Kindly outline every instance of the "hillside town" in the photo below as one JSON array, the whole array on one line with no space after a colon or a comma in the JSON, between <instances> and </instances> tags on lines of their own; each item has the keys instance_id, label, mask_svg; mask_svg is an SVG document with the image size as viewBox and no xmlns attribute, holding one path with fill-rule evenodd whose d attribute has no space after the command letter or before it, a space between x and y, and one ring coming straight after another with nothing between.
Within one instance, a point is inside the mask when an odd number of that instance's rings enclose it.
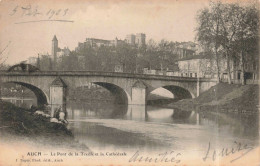
<instances>
[{"instance_id":1,"label":"hillside town","mask_svg":"<svg viewBox=\"0 0 260 166\"><path fill-rule=\"evenodd\" d=\"M16 40L11 41L4 47L0 44L0 82L0 124L1 146L16 164L36 164L35 160L42 165L53 163L57 165L56 158L61 166L76 161L84 165L94 162L97 165L104 165L104 159L111 165L185 165L252 165L259 162L258 152L259 140L259 26L259 4L254 0L249 2L217 1L204 2L200 1L192 2L160 0L151 5L150 0L134 1L121 1L113 5L110 1L79 1L75 0L61 1L54 5L61 4L66 9L50 9L47 15L53 14L49 19L33 20L42 14L32 15L31 11L40 12L40 3L36 0L32 6L17 6L11 10L14 15L24 10L23 17L16 18L11 16L15 23L0 31L0 35L15 36ZM26 156L23 149L31 149L42 152L43 156ZM0 155L0 165L14 165L2 159ZM13 64L5 63L5 56L9 56ZM17 155L12 156L15 150ZM16 161L21 158L21 162Z\"/></svg>"},{"instance_id":2,"label":"hillside town","mask_svg":"<svg viewBox=\"0 0 260 166\"><path fill-rule=\"evenodd\" d=\"M51 44L51 54L43 54L39 53L37 57L29 57L26 63L34 65L43 70L93 70L115 72L121 72L158 75L177 76L182 77L217 78L217 67L214 54L201 45L193 42L175 42L162 40L158 43L157 43L151 39L146 43L146 36L143 32L135 35L131 34L127 35L125 39L121 40L116 37L114 40L108 40L92 38L88 38L83 42L79 42L77 47L73 50L71 50L67 47L59 48L59 42L55 34L50 44ZM248 56L244 65L245 77L246 80L253 82L258 79L258 57L256 53L251 53L252 55ZM241 76L241 66L238 58L234 58L229 62L231 78L234 82L240 82ZM227 81L228 77L227 61L225 57L219 58L219 67L220 79L223 81ZM97 69L96 66L100 66Z\"/></svg>"}]
</instances>

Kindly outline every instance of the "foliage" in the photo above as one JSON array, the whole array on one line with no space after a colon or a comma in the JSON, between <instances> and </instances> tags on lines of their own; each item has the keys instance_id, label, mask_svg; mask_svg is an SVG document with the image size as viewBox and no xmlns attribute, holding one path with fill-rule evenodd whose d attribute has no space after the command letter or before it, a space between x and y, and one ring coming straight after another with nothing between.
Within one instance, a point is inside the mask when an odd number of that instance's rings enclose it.
<instances>
[{"instance_id":1,"label":"foliage","mask_svg":"<svg viewBox=\"0 0 260 166\"><path fill-rule=\"evenodd\" d=\"M172 67L175 63L177 56L176 51L178 43L171 42L164 40L158 43L150 39L146 47L137 47L130 45L126 43L122 43L116 46L105 46L91 47L89 44L79 50L73 51L67 56L62 56L58 58L56 66L56 70L61 70L65 71L67 70L71 71L76 70L85 70L92 71L90 70L99 71L114 71L115 65L123 65L123 72L134 73L143 73L143 68L158 69L165 70ZM42 70L54 70L52 62L50 61L50 57L46 55L41 57L39 61L39 65Z\"/></svg>"},{"instance_id":2,"label":"foliage","mask_svg":"<svg viewBox=\"0 0 260 166\"><path fill-rule=\"evenodd\" d=\"M211 51L215 53L215 56L217 64L222 60L227 60L227 65L228 79L231 84L231 67L233 71L234 67L239 68L242 72L242 84L244 84L244 77L243 77L245 70L244 71L245 60L254 60L253 56L258 56L258 38L259 16L259 12L256 4L254 5L243 6L236 3L232 3L212 2L209 7L210 8L205 8L199 11L197 18L198 23L197 32L197 40L203 45L207 46ZM231 63L235 58L240 62L241 66L239 67L234 64L232 67ZM219 68L224 66L217 66L219 74Z\"/></svg>"}]
</instances>

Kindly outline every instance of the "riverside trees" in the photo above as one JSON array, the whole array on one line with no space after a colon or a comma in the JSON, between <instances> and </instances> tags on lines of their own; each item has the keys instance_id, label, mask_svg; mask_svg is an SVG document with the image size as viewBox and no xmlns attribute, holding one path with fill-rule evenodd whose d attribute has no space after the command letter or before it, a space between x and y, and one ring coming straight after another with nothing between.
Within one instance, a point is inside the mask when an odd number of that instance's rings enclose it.
<instances>
[{"instance_id":1,"label":"riverside trees","mask_svg":"<svg viewBox=\"0 0 260 166\"><path fill-rule=\"evenodd\" d=\"M114 71L115 65L120 64L123 66L123 71L130 73L142 73L143 68L158 69L165 70L176 64L175 63L177 56L176 51L177 47L180 43L175 42L171 42L163 40L157 43L151 39L145 47L137 47L126 43L122 43L116 46L101 46L95 47L87 46L77 51L73 51L67 56L61 56L57 61L56 70L66 70L70 71L77 70L84 70L107 71ZM39 61L39 65L41 70L52 70L49 56L46 55L41 57Z\"/></svg>"},{"instance_id":2,"label":"riverside trees","mask_svg":"<svg viewBox=\"0 0 260 166\"><path fill-rule=\"evenodd\" d=\"M240 63L241 75L241 83L245 84L244 76L245 72L244 68L245 64L244 61L250 59L250 56L255 55L257 56L256 52L258 52L258 37L259 17L259 13L257 7L257 3L249 6L244 6L237 4L232 3L228 4L224 4L220 2L211 2L209 7L205 8L198 12L197 19L198 23L197 32L197 40L203 45L205 45L209 48L214 52L217 66L217 72L219 82L220 80L220 68L219 61L225 59L227 64L228 82L231 83L231 61L235 61L233 60L237 58ZM234 69L234 63L233 66Z\"/></svg>"}]
</instances>

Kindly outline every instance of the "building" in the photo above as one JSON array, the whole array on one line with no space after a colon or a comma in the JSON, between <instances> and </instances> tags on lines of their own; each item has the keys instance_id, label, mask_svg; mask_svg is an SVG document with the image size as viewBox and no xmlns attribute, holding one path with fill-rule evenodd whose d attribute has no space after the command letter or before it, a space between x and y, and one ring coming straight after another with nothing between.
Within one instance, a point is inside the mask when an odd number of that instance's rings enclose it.
<instances>
[{"instance_id":1,"label":"building","mask_svg":"<svg viewBox=\"0 0 260 166\"><path fill-rule=\"evenodd\" d=\"M127 44L134 45L135 45L135 35L134 34L131 34L127 35L125 39Z\"/></svg>"},{"instance_id":2,"label":"building","mask_svg":"<svg viewBox=\"0 0 260 166\"><path fill-rule=\"evenodd\" d=\"M71 52L68 47L64 47L63 49L60 49L58 45L58 41L56 36L55 34L52 40L52 52L51 57L53 64L53 69L56 69L56 65L58 61L60 61L62 56L69 56L70 52Z\"/></svg>"},{"instance_id":3,"label":"building","mask_svg":"<svg viewBox=\"0 0 260 166\"><path fill-rule=\"evenodd\" d=\"M110 43L111 46L117 46L125 43L125 41L123 40L121 40L116 37L114 41L113 39Z\"/></svg>"},{"instance_id":4,"label":"building","mask_svg":"<svg viewBox=\"0 0 260 166\"><path fill-rule=\"evenodd\" d=\"M86 48L91 47L89 43L84 42L82 43L83 42L78 42L78 45L75 49L76 52L78 53L84 51Z\"/></svg>"},{"instance_id":5,"label":"building","mask_svg":"<svg viewBox=\"0 0 260 166\"><path fill-rule=\"evenodd\" d=\"M137 45L139 47L145 46L146 44L146 35L142 33L137 33L136 35L132 34L127 35L125 39L126 43L130 44L131 45Z\"/></svg>"},{"instance_id":6,"label":"building","mask_svg":"<svg viewBox=\"0 0 260 166\"><path fill-rule=\"evenodd\" d=\"M179 48L184 48L195 51L197 48L198 44L194 43L194 42L189 41L187 42L181 42L179 46Z\"/></svg>"},{"instance_id":7,"label":"building","mask_svg":"<svg viewBox=\"0 0 260 166\"><path fill-rule=\"evenodd\" d=\"M57 62L57 53L59 50L58 45L58 41L56 36L55 34L52 40L52 51L50 52L52 52L51 56L53 56L51 58L54 64L54 66L53 66L55 70L55 65Z\"/></svg>"},{"instance_id":8,"label":"building","mask_svg":"<svg viewBox=\"0 0 260 166\"><path fill-rule=\"evenodd\" d=\"M112 45L111 44L111 41L109 40L100 39L92 38L86 38L86 44L90 45L92 47L108 46Z\"/></svg>"},{"instance_id":9,"label":"building","mask_svg":"<svg viewBox=\"0 0 260 166\"><path fill-rule=\"evenodd\" d=\"M90 47L93 48L103 46L117 46L126 43L131 45L140 47L145 46L146 42L145 44L146 35L142 33L141 33L134 35L135 34L130 34L126 36L125 40L121 40L116 37L114 40L108 40L93 38L86 38L86 39L83 43L79 42L77 47L75 49L76 52L80 52L80 51Z\"/></svg>"},{"instance_id":10,"label":"building","mask_svg":"<svg viewBox=\"0 0 260 166\"><path fill-rule=\"evenodd\" d=\"M113 40L107 40L101 39L91 38L87 38L86 41L81 47L86 47L88 45L92 47L108 46L116 46L120 44L124 43L124 41L119 39L117 37Z\"/></svg>"},{"instance_id":11,"label":"building","mask_svg":"<svg viewBox=\"0 0 260 166\"><path fill-rule=\"evenodd\" d=\"M204 53L200 53L199 55L196 55L183 58L178 60L178 68L179 66L178 76L189 77L213 78L217 78L217 67L215 58L212 55ZM258 68L258 60L256 55L256 59L250 60L251 61L246 61L244 65L245 76L245 80L249 82L253 83L257 82L253 80L258 80L259 76ZM241 81L241 73L242 73L240 61L237 59L232 59L230 62L230 70L231 78L234 83L240 83ZM228 75L227 60L223 58L219 59L219 70L220 78L223 82L228 80Z\"/></svg>"},{"instance_id":12,"label":"building","mask_svg":"<svg viewBox=\"0 0 260 166\"><path fill-rule=\"evenodd\" d=\"M52 66L53 64L52 68L55 70L56 69L56 65L58 61L60 61L62 56L69 56L70 52L70 51L68 47L65 47L62 49L59 48L59 43L57 38L55 34L52 40L52 44L51 57L53 63Z\"/></svg>"},{"instance_id":13,"label":"building","mask_svg":"<svg viewBox=\"0 0 260 166\"><path fill-rule=\"evenodd\" d=\"M76 52L80 52L80 51L85 49L88 48L93 48L103 46L117 46L126 42L123 40L121 40L116 37L114 40L106 40L102 39L90 38L86 38L86 41L82 43L80 42L79 42L77 47L75 49Z\"/></svg>"},{"instance_id":14,"label":"building","mask_svg":"<svg viewBox=\"0 0 260 166\"><path fill-rule=\"evenodd\" d=\"M191 49L183 48L177 48L177 51L178 59L182 59L194 56L195 55L195 51Z\"/></svg>"},{"instance_id":15,"label":"building","mask_svg":"<svg viewBox=\"0 0 260 166\"><path fill-rule=\"evenodd\" d=\"M64 47L63 49L59 49L59 52L57 52L57 62L61 63L60 62L62 61L62 57L67 56L69 56L71 51L70 51L68 47Z\"/></svg>"},{"instance_id":16,"label":"building","mask_svg":"<svg viewBox=\"0 0 260 166\"><path fill-rule=\"evenodd\" d=\"M69 56L71 51L70 51L68 47L64 47L63 49L59 49L59 52L57 52L57 57L65 56Z\"/></svg>"},{"instance_id":17,"label":"building","mask_svg":"<svg viewBox=\"0 0 260 166\"><path fill-rule=\"evenodd\" d=\"M177 43L177 48L175 53L178 53L176 54L183 57L179 57L179 59L182 58L189 56L192 54L193 55L197 55L203 52L204 52L205 49L204 46L200 45L190 41L186 42Z\"/></svg>"},{"instance_id":18,"label":"building","mask_svg":"<svg viewBox=\"0 0 260 166\"><path fill-rule=\"evenodd\" d=\"M176 49L176 53L178 58L177 62L178 68L178 72L174 71L174 75L172 72L171 75L185 77L197 77L212 78L216 78L217 76L216 69L216 65L214 61L214 58L212 54L203 52L201 51L201 47L197 44L193 42L181 42L183 43L179 43L178 47ZM221 71L224 78L224 76L223 71ZM225 62L221 62L222 65L223 64Z\"/></svg>"},{"instance_id":19,"label":"building","mask_svg":"<svg viewBox=\"0 0 260 166\"><path fill-rule=\"evenodd\" d=\"M259 63L258 56L255 56L255 57L249 60L245 60L244 66L244 70L245 74L244 76L246 80L258 80L259 76L259 66L258 61ZM231 75L231 79L237 80L241 80L241 75L242 71L240 61L237 59L233 59L235 60L231 61L230 66Z\"/></svg>"},{"instance_id":20,"label":"building","mask_svg":"<svg viewBox=\"0 0 260 166\"><path fill-rule=\"evenodd\" d=\"M146 35L142 33L140 33L136 34L136 36L135 41L136 45L140 47L145 46L146 42L145 44Z\"/></svg>"},{"instance_id":21,"label":"building","mask_svg":"<svg viewBox=\"0 0 260 166\"><path fill-rule=\"evenodd\" d=\"M212 76L212 72L211 69L212 63L211 59L205 56L199 55L198 56L194 56L187 58L185 58L178 60L179 73L178 76L185 77L201 77L212 78L214 77L214 73Z\"/></svg>"}]
</instances>

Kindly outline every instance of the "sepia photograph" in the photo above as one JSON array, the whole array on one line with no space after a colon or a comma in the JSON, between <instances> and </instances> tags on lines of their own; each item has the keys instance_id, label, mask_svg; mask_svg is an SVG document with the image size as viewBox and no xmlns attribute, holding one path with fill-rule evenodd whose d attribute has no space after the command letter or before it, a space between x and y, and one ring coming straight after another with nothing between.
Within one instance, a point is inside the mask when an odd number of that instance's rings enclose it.
<instances>
[{"instance_id":1,"label":"sepia photograph","mask_svg":"<svg viewBox=\"0 0 260 166\"><path fill-rule=\"evenodd\" d=\"M256 166L260 164L259 129L259 0L92 0L0 0L0 166L111 166L115 165L140 166Z\"/></svg>"}]
</instances>

